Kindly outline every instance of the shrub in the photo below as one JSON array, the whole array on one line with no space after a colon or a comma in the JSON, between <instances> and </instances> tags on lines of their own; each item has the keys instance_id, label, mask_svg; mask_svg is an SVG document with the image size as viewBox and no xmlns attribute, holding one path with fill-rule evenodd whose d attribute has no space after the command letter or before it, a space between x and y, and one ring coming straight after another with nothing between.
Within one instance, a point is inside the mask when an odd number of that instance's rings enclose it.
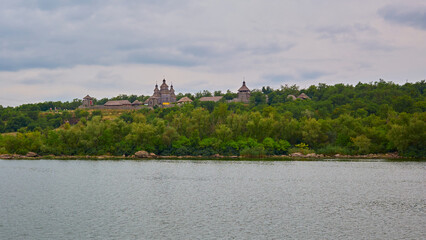
<instances>
[{"instance_id":1,"label":"shrub","mask_svg":"<svg viewBox=\"0 0 426 240\"><path fill-rule=\"evenodd\" d=\"M296 146L294 147L289 149L289 154L298 152L307 155L305 154L314 153L314 151L310 149L308 145L302 142L302 143L294 145Z\"/></svg>"},{"instance_id":2,"label":"shrub","mask_svg":"<svg viewBox=\"0 0 426 240\"><path fill-rule=\"evenodd\" d=\"M261 158L265 156L265 151L263 146L259 145L251 148L247 147L240 151L240 155L245 157L254 158Z\"/></svg>"},{"instance_id":3,"label":"shrub","mask_svg":"<svg viewBox=\"0 0 426 240\"><path fill-rule=\"evenodd\" d=\"M337 154L348 155L352 154L350 149L346 147L339 146L335 146L329 145L322 148L316 150L316 153L320 154L329 155L333 155Z\"/></svg>"},{"instance_id":4,"label":"shrub","mask_svg":"<svg viewBox=\"0 0 426 240\"><path fill-rule=\"evenodd\" d=\"M351 140L356 148L357 148L357 153L361 154L365 154L369 153L370 148L371 144L371 140L367 137L365 135L361 135L354 138L351 138Z\"/></svg>"}]
</instances>

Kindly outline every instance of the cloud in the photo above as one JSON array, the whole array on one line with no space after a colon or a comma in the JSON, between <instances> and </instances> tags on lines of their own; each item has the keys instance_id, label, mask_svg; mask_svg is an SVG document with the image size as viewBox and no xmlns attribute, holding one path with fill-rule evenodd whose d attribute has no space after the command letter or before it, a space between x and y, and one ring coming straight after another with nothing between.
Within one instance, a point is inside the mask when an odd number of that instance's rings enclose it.
<instances>
[{"instance_id":1,"label":"cloud","mask_svg":"<svg viewBox=\"0 0 426 240\"><path fill-rule=\"evenodd\" d=\"M328 75L330 74L322 71L310 70L306 70L304 71L300 71L299 75L299 79L304 80L310 80L317 79L324 76Z\"/></svg>"},{"instance_id":2,"label":"cloud","mask_svg":"<svg viewBox=\"0 0 426 240\"><path fill-rule=\"evenodd\" d=\"M319 35L319 39L331 40L332 42L342 44L352 44L359 49L369 51L383 51L387 52L392 51L398 48L389 43L380 39L379 35L379 31L375 28L367 24L356 23L351 25L331 25L323 26L315 28L315 30Z\"/></svg>"},{"instance_id":3,"label":"cloud","mask_svg":"<svg viewBox=\"0 0 426 240\"><path fill-rule=\"evenodd\" d=\"M220 47L212 45L213 44L206 45L196 44L192 44L190 45L186 45L180 48L179 49L182 54L187 55L193 56L199 58L216 58L224 55L224 54L228 55L228 51L227 51L223 48L221 49Z\"/></svg>"},{"instance_id":4,"label":"cloud","mask_svg":"<svg viewBox=\"0 0 426 240\"><path fill-rule=\"evenodd\" d=\"M319 33L320 34L320 38L338 40L350 40L359 37L359 35L364 34L374 35L377 34L377 30L369 25L367 24L355 23L357 24L347 25L331 25L323 26L315 28L315 31Z\"/></svg>"},{"instance_id":5,"label":"cloud","mask_svg":"<svg viewBox=\"0 0 426 240\"><path fill-rule=\"evenodd\" d=\"M299 70L297 71L292 72L294 73L274 74L267 74L262 76L263 81L264 80L263 84L268 85L277 86L290 83L303 82L307 82L321 78L326 76L331 75L330 73L316 70Z\"/></svg>"},{"instance_id":6,"label":"cloud","mask_svg":"<svg viewBox=\"0 0 426 240\"><path fill-rule=\"evenodd\" d=\"M25 2L19 1L15 5L0 10L0 33L2 37L0 41L0 70L16 70L30 68L45 68L70 67L80 64L99 64L108 65L131 61L138 62L152 59L157 60L153 63L160 63L162 58L156 54L166 46L170 49L175 50L174 43L182 39L182 35L171 29L166 30L171 34L175 34L174 39L165 38L163 33L159 32L163 24L157 20L159 11L153 13L149 11L160 7L153 1L145 1L139 5L138 1L127 1L125 5L112 1L105 1L103 5L98 2L81 1L34 1L29 3L30 7ZM136 57L137 53L130 51L129 46L139 49L144 52L142 57ZM161 5L165 7L164 12L171 11L166 2ZM166 64L174 64L170 59L166 59Z\"/></svg>"},{"instance_id":7,"label":"cloud","mask_svg":"<svg viewBox=\"0 0 426 240\"><path fill-rule=\"evenodd\" d=\"M138 52L134 52L129 54L125 62L132 63L150 64L154 65L175 66L185 67L196 66L199 62L193 58L170 52L164 51L152 52L154 51L142 51Z\"/></svg>"},{"instance_id":8,"label":"cloud","mask_svg":"<svg viewBox=\"0 0 426 240\"><path fill-rule=\"evenodd\" d=\"M277 54L288 51L295 47L298 44L294 43L286 43L282 44L274 43L266 43L266 44L254 46L249 46L243 47L240 49L247 51L251 54L256 55L264 55Z\"/></svg>"},{"instance_id":9,"label":"cloud","mask_svg":"<svg viewBox=\"0 0 426 240\"><path fill-rule=\"evenodd\" d=\"M361 4L357 0L253 1L238 0L225 2L210 0L157 1L153 0L96 0L92 1L74 0L3 0L0 11L0 105L15 105L27 102L51 100L68 100L89 94L99 97L110 97L120 94L151 94L154 81L160 81L164 75L174 83L177 92L197 92L203 90L237 90L244 76L250 89L265 86L277 87L284 83L304 86L321 81L325 83L371 81L383 76L391 80L425 79L424 57L426 53L426 31L413 31L411 27L424 30L422 0L412 0L401 7L389 4L390 0L379 0Z\"/></svg>"},{"instance_id":10,"label":"cloud","mask_svg":"<svg viewBox=\"0 0 426 240\"><path fill-rule=\"evenodd\" d=\"M388 5L378 10L378 12L381 17L387 21L392 23L396 23L412 27L423 30L426 30L426 5Z\"/></svg>"},{"instance_id":11,"label":"cloud","mask_svg":"<svg viewBox=\"0 0 426 240\"><path fill-rule=\"evenodd\" d=\"M210 2L201 5L192 0L176 1L137 1L131 0L123 2L111 1L32 1L28 2L16 0L14 4L10 3L0 10L0 50L0 70L11 71L32 68L45 68L72 67L76 65L110 65L126 63L160 64L167 66L176 66L187 67L203 65L221 70L220 63L235 58L264 56L289 51L297 44L293 41L280 39L266 39L262 36L251 35L256 30L245 22L239 22L237 17L223 6ZM239 33L238 27L247 28L247 34ZM221 11L227 12L221 20ZM231 24L238 24L231 29L228 29ZM210 21L210 16L216 21Z\"/></svg>"},{"instance_id":12,"label":"cloud","mask_svg":"<svg viewBox=\"0 0 426 240\"><path fill-rule=\"evenodd\" d=\"M293 75L289 74L273 74L271 75L264 75L263 78L264 79L269 83L277 83L282 84L288 81L291 81L296 79L297 78Z\"/></svg>"},{"instance_id":13,"label":"cloud","mask_svg":"<svg viewBox=\"0 0 426 240\"><path fill-rule=\"evenodd\" d=\"M387 43L369 39L370 40L363 40L357 41L357 44L360 49L366 50L371 52L376 51L390 52L398 49L398 47L391 45Z\"/></svg>"}]
</instances>

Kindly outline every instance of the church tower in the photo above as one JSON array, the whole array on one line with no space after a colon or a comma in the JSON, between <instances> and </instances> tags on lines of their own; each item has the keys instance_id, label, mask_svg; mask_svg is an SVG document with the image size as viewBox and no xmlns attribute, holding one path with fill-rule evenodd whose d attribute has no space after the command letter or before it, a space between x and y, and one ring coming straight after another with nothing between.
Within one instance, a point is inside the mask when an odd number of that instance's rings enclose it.
<instances>
[{"instance_id":1,"label":"church tower","mask_svg":"<svg viewBox=\"0 0 426 240\"><path fill-rule=\"evenodd\" d=\"M165 79L163 79L163 82L161 86L160 87L160 96L161 94L160 100L160 104L169 103L170 101L170 91Z\"/></svg>"},{"instance_id":2,"label":"church tower","mask_svg":"<svg viewBox=\"0 0 426 240\"><path fill-rule=\"evenodd\" d=\"M243 81L243 84L238 91L238 101L241 102L245 103L249 103L250 95L250 91L247 87L245 81Z\"/></svg>"},{"instance_id":3,"label":"church tower","mask_svg":"<svg viewBox=\"0 0 426 240\"><path fill-rule=\"evenodd\" d=\"M167 80L163 79L163 83L161 85L159 90L157 83L155 86L154 93L150 98L145 101L145 104L147 104L152 107L154 106L161 105L169 105L169 103L175 103L176 101L176 97L175 92L173 88L173 85L170 86L170 90L169 91L169 87L166 83L166 81Z\"/></svg>"},{"instance_id":4,"label":"church tower","mask_svg":"<svg viewBox=\"0 0 426 240\"><path fill-rule=\"evenodd\" d=\"M176 102L176 97L174 89L172 84L171 83L170 90L170 102Z\"/></svg>"}]
</instances>

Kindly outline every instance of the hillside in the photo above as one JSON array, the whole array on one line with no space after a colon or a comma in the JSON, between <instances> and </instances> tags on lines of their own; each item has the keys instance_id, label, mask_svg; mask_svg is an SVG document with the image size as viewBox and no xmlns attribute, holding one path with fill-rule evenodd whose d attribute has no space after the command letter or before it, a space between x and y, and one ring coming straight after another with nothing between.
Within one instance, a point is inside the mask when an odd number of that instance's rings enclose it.
<instances>
[{"instance_id":1,"label":"hillside","mask_svg":"<svg viewBox=\"0 0 426 240\"><path fill-rule=\"evenodd\" d=\"M425 81L398 85L391 82L380 81L372 83L360 83L354 86L339 84L332 86L321 84L300 90L297 86L284 86L279 89L264 88L252 92L249 104L226 103L226 94L215 93L225 95L223 102L197 102L198 95L184 94L196 100L192 103L169 108L142 109L137 111L110 110L100 111L68 110L51 111L41 107L47 103L28 104L13 108L0 108L0 132L19 132L15 135L1 135L0 140L0 153L24 153L31 151L41 154L68 155L131 155L141 149L161 155L198 155L207 156L216 154L256 156L288 154L294 152L329 154L361 154L399 152L400 155L424 157L426 144ZM311 100L293 100L287 95L299 95L304 92ZM49 107L65 109L57 102ZM75 102L69 109L75 108L79 105Z\"/></svg>"}]
</instances>

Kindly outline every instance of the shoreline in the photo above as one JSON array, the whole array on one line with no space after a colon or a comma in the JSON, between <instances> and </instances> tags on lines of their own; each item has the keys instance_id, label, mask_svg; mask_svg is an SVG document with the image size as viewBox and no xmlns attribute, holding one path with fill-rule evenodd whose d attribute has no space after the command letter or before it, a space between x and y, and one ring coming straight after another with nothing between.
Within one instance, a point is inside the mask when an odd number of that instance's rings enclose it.
<instances>
[{"instance_id":1,"label":"shoreline","mask_svg":"<svg viewBox=\"0 0 426 240\"><path fill-rule=\"evenodd\" d=\"M331 160L340 161L351 161L374 160L397 161L426 161L426 158L418 158L404 157L394 154L379 154L357 155L338 155L340 154L326 156L324 155L316 155L312 156L306 155L278 155L255 157L231 156L214 155L212 156L158 156L160 155L146 157L124 156L112 156L108 155L92 156L87 155L85 156L74 156L66 155L60 156L50 155L38 156L40 155L30 156L15 154L0 154L0 160L90 160L94 161L111 160L132 160L136 161L145 160L189 160L202 161L206 160L217 161L327 161Z\"/></svg>"}]
</instances>

